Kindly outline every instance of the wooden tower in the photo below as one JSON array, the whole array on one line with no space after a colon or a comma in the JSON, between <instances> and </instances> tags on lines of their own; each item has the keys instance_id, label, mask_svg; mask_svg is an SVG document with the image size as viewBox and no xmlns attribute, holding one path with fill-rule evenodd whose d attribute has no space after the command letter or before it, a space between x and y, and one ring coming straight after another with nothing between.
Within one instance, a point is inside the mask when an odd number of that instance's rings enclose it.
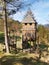
<instances>
[{"instance_id":1,"label":"wooden tower","mask_svg":"<svg viewBox=\"0 0 49 65\"><path fill-rule=\"evenodd\" d=\"M24 18L22 22L22 43L23 49L26 43L26 41L28 41L29 40L34 42L35 41L36 43L36 34L37 28L37 24L36 20L35 20L31 10L28 10L25 17Z\"/></svg>"}]
</instances>

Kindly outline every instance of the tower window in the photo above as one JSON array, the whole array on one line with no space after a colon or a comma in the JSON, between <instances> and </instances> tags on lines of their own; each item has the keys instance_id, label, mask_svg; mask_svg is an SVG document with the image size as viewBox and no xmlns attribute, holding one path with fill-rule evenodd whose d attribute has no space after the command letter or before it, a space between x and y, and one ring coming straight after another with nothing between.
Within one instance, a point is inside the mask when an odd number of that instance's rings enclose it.
<instances>
[{"instance_id":1,"label":"tower window","mask_svg":"<svg viewBox=\"0 0 49 65\"><path fill-rule=\"evenodd\" d=\"M29 24L32 25L32 23Z\"/></svg>"},{"instance_id":2,"label":"tower window","mask_svg":"<svg viewBox=\"0 0 49 65\"><path fill-rule=\"evenodd\" d=\"M27 25L27 23L24 24Z\"/></svg>"}]
</instances>

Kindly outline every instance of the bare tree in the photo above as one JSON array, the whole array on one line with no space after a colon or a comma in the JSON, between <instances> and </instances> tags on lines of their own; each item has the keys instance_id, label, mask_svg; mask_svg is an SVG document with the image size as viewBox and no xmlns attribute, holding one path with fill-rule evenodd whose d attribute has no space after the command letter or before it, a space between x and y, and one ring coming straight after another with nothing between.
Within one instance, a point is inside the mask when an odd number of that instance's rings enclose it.
<instances>
[{"instance_id":1,"label":"bare tree","mask_svg":"<svg viewBox=\"0 0 49 65\"><path fill-rule=\"evenodd\" d=\"M11 4L9 1L5 0L4 1L4 11L5 15L4 20L4 25L5 37L5 43L6 49L6 53L9 53L9 43L8 40L9 42L8 33L7 22L7 11L6 7L7 3L10 3ZM12 14L16 11L12 10L11 9L12 13ZM20 3L19 5L17 7L20 7ZM14 4L12 4L12 5L13 5ZM17 9L18 9L19 8L17 8Z\"/></svg>"},{"instance_id":2,"label":"bare tree","mask_svg":"<svg viewBox=\"0 0 49 65\"><path fill-rule=\"evenodd\" d=\"M5 38L5 43L6 49L6 53L9 53L9 48L8 45L9 47L8 42L8 34L7 23L7 13L6 8L6 4L5 0L4 1L4 11L5 15L4 20L4 26Z\"/></svg>"}]
</instances>

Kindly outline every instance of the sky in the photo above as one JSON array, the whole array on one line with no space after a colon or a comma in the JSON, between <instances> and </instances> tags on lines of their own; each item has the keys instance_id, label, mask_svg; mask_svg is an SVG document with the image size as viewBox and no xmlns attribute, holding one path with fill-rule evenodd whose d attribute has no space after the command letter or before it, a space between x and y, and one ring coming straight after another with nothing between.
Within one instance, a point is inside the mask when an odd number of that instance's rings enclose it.
<instances>
[{"instance_id":1,"label":"sky","mask_svg":"<svg viewBox=\"0 0 49 65\"><path fill-rule=\"evenodd\" d=\"M26 4L30 3L31 5L30 6L26 6L23 8L22 9L22 10L18 12L14 15L12 16L14 20L17 20L22 21L24 17L25 16L28 9L29 7L31 9L32 13L33 13L36 20L38 24L48 24L49 22L49 0L37 0L39 1L35 0L24 0L25 4Z\"/></svg>"}]
</instances>

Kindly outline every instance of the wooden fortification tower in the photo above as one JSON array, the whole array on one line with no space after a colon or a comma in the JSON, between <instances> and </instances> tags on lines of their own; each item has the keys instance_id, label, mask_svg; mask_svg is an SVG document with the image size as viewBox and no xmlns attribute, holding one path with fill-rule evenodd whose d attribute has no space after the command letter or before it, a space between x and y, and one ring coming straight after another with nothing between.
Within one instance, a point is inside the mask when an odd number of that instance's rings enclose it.
<instances>
[{"instance_id":1,"label":"wooden fortification tower","mask_svg":"<svg viewBox=\"0 0 49 65\"><path fill-rule=\"evenodd\" d=\"M37 24L36 20L35 20L31 10L29 9L26 14L26 15L23 20L22 23L22 45L24 49L25 47L26 41L28 41L29 40L34 42L35 41L36 43L36 34L37 28Z\"/></svg>"}]
</instances>

